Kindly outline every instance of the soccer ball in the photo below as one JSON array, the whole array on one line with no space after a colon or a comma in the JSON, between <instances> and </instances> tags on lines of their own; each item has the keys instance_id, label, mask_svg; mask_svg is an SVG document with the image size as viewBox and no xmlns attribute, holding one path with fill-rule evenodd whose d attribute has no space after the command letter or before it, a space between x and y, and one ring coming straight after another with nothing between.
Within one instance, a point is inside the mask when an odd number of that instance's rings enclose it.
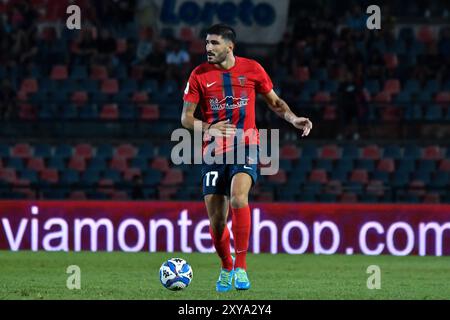
<instances>
[{"instance_id":1,"label":"soccer ball","mask_svg":"<svg viewBox=\"0 0 450 320\"><path fill-rule=\"evenodd\" d=\"M160 279L161 284L166 288L173 291L185 289L189 285L191 281L193 276L193 272L191 267L184 259L178 258L173 258L166 261L161 265L159 273Z\"/></svg>"}]
</instances>

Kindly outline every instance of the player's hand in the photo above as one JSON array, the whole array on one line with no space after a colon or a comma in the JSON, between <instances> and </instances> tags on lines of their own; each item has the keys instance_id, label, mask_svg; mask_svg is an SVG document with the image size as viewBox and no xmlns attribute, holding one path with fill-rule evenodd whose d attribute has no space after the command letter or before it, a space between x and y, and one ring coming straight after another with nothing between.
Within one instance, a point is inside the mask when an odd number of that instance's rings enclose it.
<instances>
[{"instance_id":1,"label":"player's hand","mask_svg":"<svg viewBox=\"0 0 450 320\"><path fill-rule=\"evenodd\" d=\"M212 136L219 137L223 137L227 138L233 136L236 132L236 127L234 124L230 123L230 119L228 119L216 123L212 125L211 126L208 131L208 133Z\"/></svg>"},{"instance_id":2,"label":"player's hand","mask_svg":"<svg viewBox=\"0 0 450 320\"><path fill-rule=\"evenodd\" d=\"M293 125L297 128L303 130L302 137L304 136L308 136L308 135L312 128L312 123L308 118L300 117L296 117L292 122Z\"/></svg>"}]
</instances>

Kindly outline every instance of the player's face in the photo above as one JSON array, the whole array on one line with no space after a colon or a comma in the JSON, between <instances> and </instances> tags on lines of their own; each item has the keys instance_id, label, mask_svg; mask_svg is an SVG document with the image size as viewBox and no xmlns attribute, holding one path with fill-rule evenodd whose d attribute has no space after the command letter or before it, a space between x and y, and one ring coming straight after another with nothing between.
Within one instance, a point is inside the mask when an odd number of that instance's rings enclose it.
<instances>
[{"instance_id":1,"label":"player's face","mask_svg":"<svg viewBox=\"0 0 450 320\"><path fill-rule=\"evenodd\" d=\"M208 34L206 38L206 47L207 59L208 63L213 64L219 64L223 62L226 58L228 53L232 51L232 43L224 39L220 35Z\"/></svg>"}]
</instances>

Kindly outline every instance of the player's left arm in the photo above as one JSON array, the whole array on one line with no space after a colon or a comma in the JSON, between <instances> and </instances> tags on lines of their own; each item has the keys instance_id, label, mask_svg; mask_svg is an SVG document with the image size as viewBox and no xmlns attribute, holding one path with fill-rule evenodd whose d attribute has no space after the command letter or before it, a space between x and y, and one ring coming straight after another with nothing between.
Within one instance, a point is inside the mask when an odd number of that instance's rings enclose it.
<instances>
[{"instance_id":1,"label":"player's left arm","mask_svg":"<svg viewBox=\"0 0 450 320\"><path fill-rule=\"evenodd\" d=\"M290 123L295 127L299 129L303 130L302 137L308 135L312 128L312 122L308 118L296 116L291 110L286 102L282 99L272 90L267 93L261 95L264 97L264 98L270 109L276 113L276 114Z\"/></svg>"}]
</instances>

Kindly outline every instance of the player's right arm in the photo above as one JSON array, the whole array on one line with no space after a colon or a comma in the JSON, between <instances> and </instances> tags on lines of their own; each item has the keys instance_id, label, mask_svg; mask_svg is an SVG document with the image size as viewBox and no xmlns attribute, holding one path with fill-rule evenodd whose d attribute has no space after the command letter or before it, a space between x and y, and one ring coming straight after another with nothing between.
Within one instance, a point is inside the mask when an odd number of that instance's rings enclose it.
<instances>
[{"instance_id":1,"label":"player's right arm","mask_svg":"<svg viewBox=\"0 0 450 320\"><path fill-rule=\"evenodd\" d=\"M234 134L236 129L235 125L229 123L229 120L221 121L211 125L211 124L202 121L194 116L195 111L197 107L197 103L190 102L184 101L182 114L181 118L181 122L184 127L190 130L201 129L202 133L208 131L208 133L214 136L228 137L233 134Z\"/></svg>"}]
</instances>

